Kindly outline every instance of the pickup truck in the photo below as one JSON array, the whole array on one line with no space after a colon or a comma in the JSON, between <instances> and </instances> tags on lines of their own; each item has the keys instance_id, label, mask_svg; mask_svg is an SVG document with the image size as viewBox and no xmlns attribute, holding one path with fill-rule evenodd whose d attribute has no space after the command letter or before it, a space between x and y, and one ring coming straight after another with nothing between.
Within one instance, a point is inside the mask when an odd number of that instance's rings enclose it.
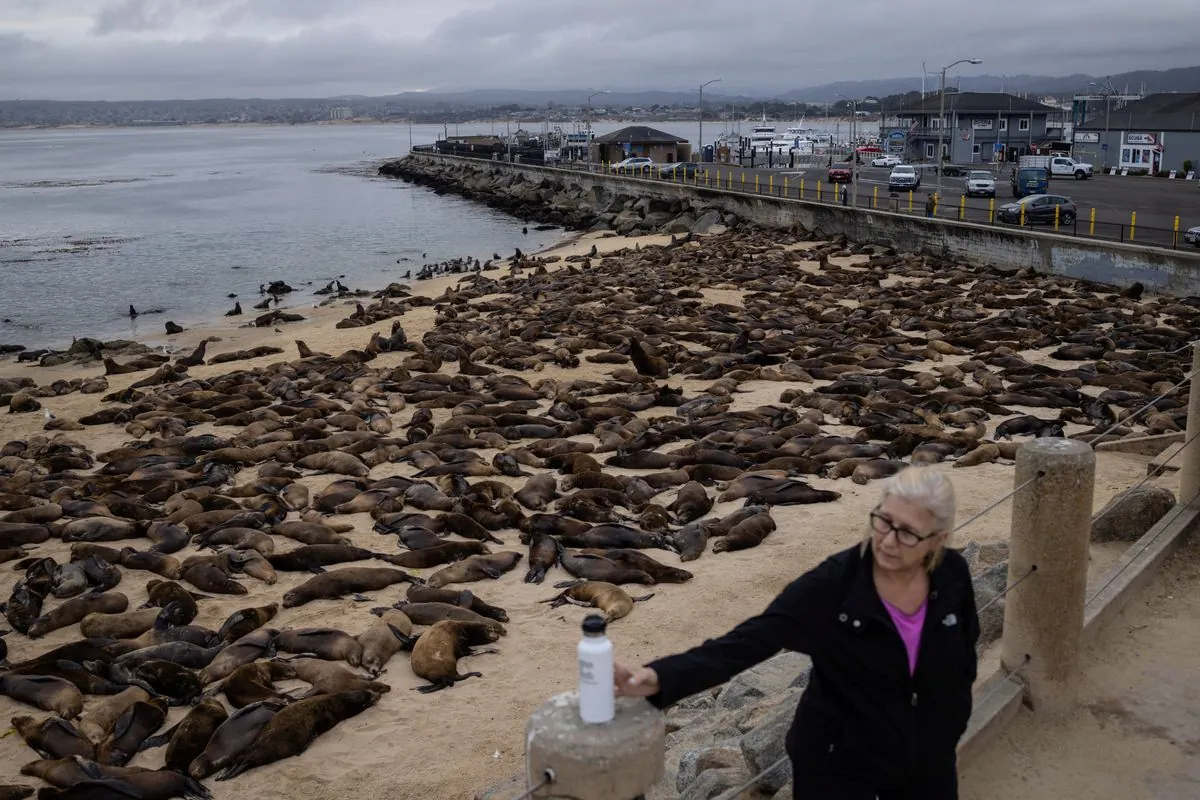
<instances>
[{"instance_id":1,"label":"pickup truck","mask_svg":"<svg viewBox=\"0 0 1200 800\"><path fill-rule=\"evenodd\" d=\"M1073 177L1079 180L1085 180L1093 176L1093 167L1090 163L1078 162L1071 157L1050 155L1029 155L1020 157L1019 168L1038 168L1045 169L1050 177Z\"/></svg>"}]
</instances>

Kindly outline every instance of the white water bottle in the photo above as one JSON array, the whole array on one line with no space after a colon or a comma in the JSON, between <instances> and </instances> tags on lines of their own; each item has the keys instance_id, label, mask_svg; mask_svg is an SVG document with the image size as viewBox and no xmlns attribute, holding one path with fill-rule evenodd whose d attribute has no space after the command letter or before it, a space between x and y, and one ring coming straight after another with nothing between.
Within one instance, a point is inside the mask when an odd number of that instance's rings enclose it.
<instances>
[{"instance_id":1,"label":"white water bottle","mask_svg":"<svg viewBox=\"0 0 1200 800\"><path fill-rule=\"evenodd\" d=\"M582 625L583 636L578 646L580 716L585 723L600 724L609 722L614 718L615 708L613 645L606 635L606 621L602 616L593 614L585 618Z\"/></svg>"}]
</instances>

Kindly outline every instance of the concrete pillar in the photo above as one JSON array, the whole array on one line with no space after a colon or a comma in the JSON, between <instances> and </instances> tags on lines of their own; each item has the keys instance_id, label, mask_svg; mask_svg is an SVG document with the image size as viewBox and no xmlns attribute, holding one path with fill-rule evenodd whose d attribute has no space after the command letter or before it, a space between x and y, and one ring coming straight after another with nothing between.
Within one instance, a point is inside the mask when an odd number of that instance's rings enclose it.
<instances>
[{"instance_id":1,"label":"concrete pillar","mask_svg":"<svg viewBox=\"0 0 1200 800\"><path fill-rule=\"evenodd\" d=\"M1096 455L1088 444L1065 438L1040 438L1018 450L1014 486L1020 486L1033 477L1038 479L1013 496L1008 585L1029 576L1006 596L1001 661L1006 670L1022 669L1027 689L1026 700L1037 714L1052 717L1068 714L1076 704L1079 679L1079 662L1086 590Z\"/></svg>"},{"instance_id":2,"label":"concrete pillar","mask_svg":"<svg viewBox=\"0 0 1200 800\"><path fill-rule=\"evenodd\" d=\"M567 692L551 698L531 715L526 726L526 758L527 792L542 783L547 769L553 770L553 781L532 794L538 800L569 798L573 800L636 800L664 775L665 725L662 714L644 699L617 697L614 720L605 724L587 724L579 718L578 692Z\"/></svg>"},{"instance_id":3,"label":"concrete pillar","mask_svg":"<svg viewBox=\"0 0 1200 800\"><path fill-rule=\"evenodd\" d=\"M1185 505L1190 504L1200 490L1200 439L1197 435L1200 431L1200 374L1196 374L1190 382L1186 431L1182 450L1178 456L1180 460L1180 482L1178 496L1178 502ZM1200 343L1193 343L1192 348L1193 355L1191 372L1196 373L1200 368Z\"/></svg>"}]
</instances>

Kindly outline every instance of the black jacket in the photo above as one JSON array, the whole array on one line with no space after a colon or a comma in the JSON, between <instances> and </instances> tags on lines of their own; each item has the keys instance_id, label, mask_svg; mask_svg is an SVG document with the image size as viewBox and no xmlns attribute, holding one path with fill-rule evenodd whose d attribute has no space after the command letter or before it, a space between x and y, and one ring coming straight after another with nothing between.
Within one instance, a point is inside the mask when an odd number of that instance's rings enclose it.
<instances>
[{"instance_id":1,"label":"black jacket","mask_svg":"<svg viewBox=\"0 0 1200 800\"><path fill-rule=\"evenodd\" d=\"M874 776L880 789L903 784L954 766L956 745L965 729L972 710L972 688L977 672L976 645L979 627L969 569L958 551L947 549L943 560L930 576L930 591L915 673L910 676L905 645L875 589L870 548L863 556L858 545L832 556L785 588L761 615L745 621L727 634L688 651L647 664L658 673L660 692L648 699L660 708L717 685L784 649L809 654L814 666L787 739L787 752L799 770Z\"/></svg>"}]
</instances>

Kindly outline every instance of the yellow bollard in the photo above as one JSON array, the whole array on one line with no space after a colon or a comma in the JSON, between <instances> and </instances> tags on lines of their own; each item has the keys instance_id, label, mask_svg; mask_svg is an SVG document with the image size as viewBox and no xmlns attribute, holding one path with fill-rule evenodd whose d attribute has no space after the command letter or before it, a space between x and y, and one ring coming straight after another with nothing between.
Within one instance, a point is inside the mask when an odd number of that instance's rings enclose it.
<instances>
[{"instance_id":1,"label":"yellow bollard","mask_svg":"<svg viewBox=\"0 0 1200 800\"><path fill-rule=\"evenodd\" d=\"M705 173L705 183L706 187L711 186L711 176L706 169Z\"/></svg>"},{"instance_id":2,"label":"yellow bollard","mask_svg":"<svg viewBox=\"0 0 1200 800\"><path fill-rule=\"evenodd\" d=\"M994 224L994 207L995 201L994 197L989 199L989 224Z\"/></svg>"},{"instance_id":3,"label":"yellow bollard","mask_svg":"<svg viewBox=\"0 0 1200 800\"><path fill-rule=\"evenodd\" d=\"M786 197L789 193L789 179L786 177L784 177L783 186L783 195Z\"/></svg>"},{"instance_id":4,"label":"yellow bollard","mask_svg":"<svg viewBox=\"0 0 1200 800\"><path fill-rule=\"evenodd\" d=\"M878 193L879 187L875 186L873 190L872 207L873 209L877 209Z\"/></svg>"},{"instance_id":5,"label":"yellow bollard","mask_svg":"<svg viewBox=\"0 0 1200 800\"><path fill-rule=\"evenodd\" d=\"M909 189L908 194L908 210L910 213L913 212L913 191Z\"/></svg>"},{"instance_id":6,"label":"yellow bollard","mask_svg":"<svg viewBox=\"0 0 1200 800\"><path fill-rule=\"evenodd\" d=\"M799 197L800 199L804 199L805 189L805 182L803 177L800 182Z\"/></svg>"},{"instance_id":7,"label":"yellow bollard","mask_svg":"<svg viewBox=\"0 0 1200 800\"><path fill-rule=\"evenodd\" d=\"M961 221L965 219L965 194L960 196L960 203L959 214L958 219Z\"/></svg>"},{"instance_id":8,"label":"yellow bollard","mask_svg":"<svg viewBox=\"0 0 1200 800\"><path fill-rule=\"evenodd\" d=\"M1060 227L1060 211L1061 207L1057 205L1055 207L1055 218L1054 223L1056 232Z\"/></svg>"},{"instance_id":9,"label":"yellow bollard","mask_svg":"<svg viewBox=\"0 0 1200 800\"><path fill-rule=\"evenodd\" d=\"M760 189L760 183L759 176L756 172L754 183L754 189L755 193L759 193Z\"/></svg>"},{"instance_id":10,"label":"yellow bollard","mask_svg":"<svg viewBox=\"0 0 1200 800\"><path fill-rule=\"evenodd\" d=\"M774 195L773 182L773 175L770 175L768 181L768 193Z\"/></svg>"},{"instance_id":11,"label":"yellow bollard","mask_svg":"<svg viewBox=\"0 0 1200 800\"><path fill-rule=\"evenodd\" d=\"M822 199L822 185L820 180L818 180L816 186L816 198L819 203Z\"/></svg>"},{"instance_id":12,"label":"yellow bollard","mask_svg":"<svg viewBox=\"0 0 1200 800\"><path fill-rule=\"evenodd\" d=\"M1172 246L1173 248L1178 246L1180 217L1177 214L1174 218Z\"/></svg>"},{"instance_id":13,"label":"yellow bollard","mask_svg":"<svg viewBox=\"0 0 1200 800\"><path fill-rule=\"evenodd\" d=\"M1089 229L1089 236L1095 236L1095 224L1096 210L1094 207L1090 210Z\"/></svg>"},{"instance_id":14,"label":"yellow bollard","mask_svg":"<svg viewBox=\"0 0 1200 800\"><path fill-rule=\"evenodd\" d=\"M1020 206L1020 226L1024 227L1025 221L1025 204L1022 203Z\"/></svg>"},{"instance_id":15,"label":"yellow bollard","mask_svg":"<svg viewBox=\"0 0 1200 800\"><path fill-rule=\"evenodd\" d=\"M745 191L746 177L744 170L743 169L741 176L741 187L742 191Z\"/></svg>"},{"instance_id":16,"label":"yellow bollard","mask_svg":"<svg viewBox=\"0 0 1200 800\"><path fill-rule=\"evenodd\" d=\"M1131 213L1130 234L1128 239L1132 242L1135 238L1137 213L1135 211Z\"/></svg>"}]
</instances>

